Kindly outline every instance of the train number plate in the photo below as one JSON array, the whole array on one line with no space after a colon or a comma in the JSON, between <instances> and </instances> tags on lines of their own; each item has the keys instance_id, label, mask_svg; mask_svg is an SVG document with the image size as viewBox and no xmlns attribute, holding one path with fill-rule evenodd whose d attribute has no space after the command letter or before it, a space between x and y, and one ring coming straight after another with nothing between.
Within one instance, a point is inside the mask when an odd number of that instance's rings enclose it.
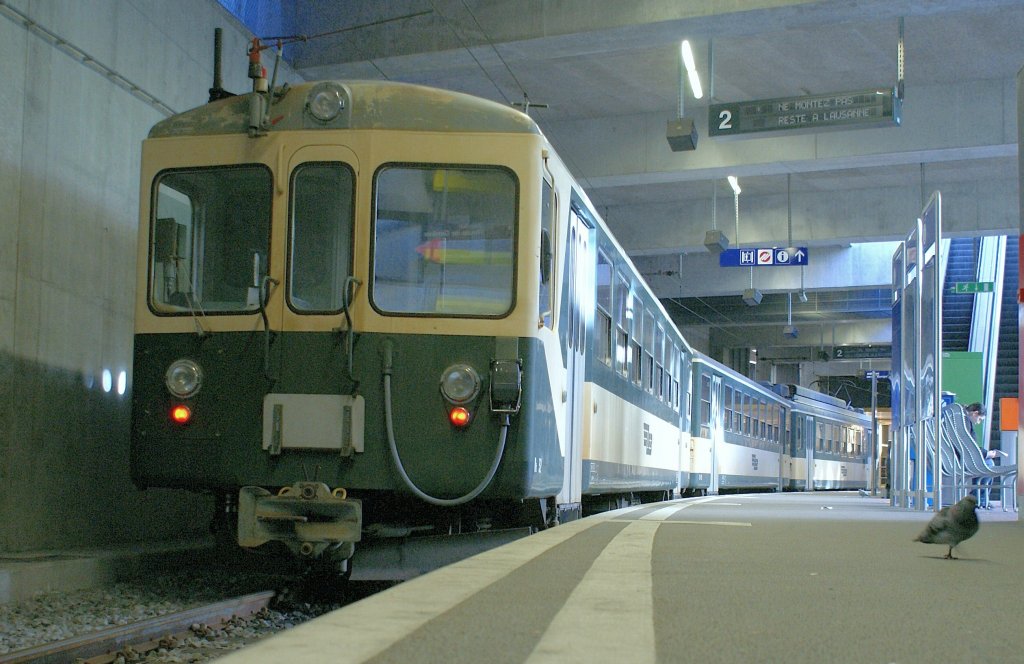
<instances>
[{"instance_id":1,"label":"train number plate","mask_svg":"<svg viewBox=\"0 0 1024 664\"><path fill-rule=\"evenodd\" d=\"M271 393L264 396L263 413L263 434L262 447L273 455L281 453L283 449L312 449L337 450L342 456L348 456L355 452L362 452L364 448L364 400L362 396L332 395L283 394Z\"/></svg>"}]
</instances>

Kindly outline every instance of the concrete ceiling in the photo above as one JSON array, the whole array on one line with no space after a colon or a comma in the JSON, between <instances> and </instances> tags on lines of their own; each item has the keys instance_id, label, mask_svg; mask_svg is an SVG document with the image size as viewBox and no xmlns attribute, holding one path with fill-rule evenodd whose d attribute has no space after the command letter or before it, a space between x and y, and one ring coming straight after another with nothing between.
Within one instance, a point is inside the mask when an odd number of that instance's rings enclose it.
<instances>
[{"instance_id":1,"label":"concrete ceiling","mask_svg":"<svg viewBox=\"0 0 1024 664\"><path fill-rule=\"evenodd\" d=\"M861 270L867 255L852 243L904 239L930 192L942 190L944 231L952 237L1018 233L1017 112L1016 76L1024 61L1024 3L1020 0L861 0L854 2L783 0L691 0L394 0L388 1L220 0L258 36L324 35L286 47L284 56L304 79L387 78L454 89L509 103L544 104L529 110L586 188L590 197L676 320L727 346L827 344L888 341L889 246L873 253L874 270ZM708 136L708 104L892 87L897 83L899 18L905 19L905 102L902 126L802 134L777 132L719 141ZM754 284L767 294L760 307L744 307L738 294L755 280L752 272L719 267L703 246L704 232L714 226L745 246L812 246L809 269L783 268ZM672 153L665 138L666 123L677 116L679 104L679 42L690 39L706 93L703 100L684 95L684 115L696 121L700 137L695 151ZM742 188L738 223L727 175L738 175ZM781 337L780 318L808 332L798 341ZM802 289L811 295L804 303L787 295Z\"/></svg>"}]
</instances>

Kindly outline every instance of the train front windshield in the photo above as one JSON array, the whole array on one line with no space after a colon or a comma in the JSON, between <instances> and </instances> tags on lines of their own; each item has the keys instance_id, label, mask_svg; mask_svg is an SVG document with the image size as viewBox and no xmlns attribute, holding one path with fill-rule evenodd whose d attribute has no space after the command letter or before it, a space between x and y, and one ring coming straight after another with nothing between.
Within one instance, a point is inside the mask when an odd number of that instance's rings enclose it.
<instances>
[{"instance_id":1,"label":"train front windshield","mask_svg":"<svg viewBox=\"0 0 1024 664\"><path fill-rule=\"evenodd\" d=\"M402 315L434 315L500 317L510 312L514 301L514 253L517 194L516 180L510 171L497 168L418 167L401 165L383 167L376 176L372 295L373 306L383 313Z\"/></svg>"},{"instance_id":2,"label":"train front windshield","mask_svg":"<svg viewBox=\"0 0 1024 664\"><path fill-rule=\"evenodd\" d=\"M266 271L269 251L272 190L272 175L264 166L233 166L227 167L173 170L161 173L156 180L153 205L154 215L150 262L150 302L155 311L166 314L215 313L257 311L259 307L259 288Z\"/></svg>"}]
</instances>

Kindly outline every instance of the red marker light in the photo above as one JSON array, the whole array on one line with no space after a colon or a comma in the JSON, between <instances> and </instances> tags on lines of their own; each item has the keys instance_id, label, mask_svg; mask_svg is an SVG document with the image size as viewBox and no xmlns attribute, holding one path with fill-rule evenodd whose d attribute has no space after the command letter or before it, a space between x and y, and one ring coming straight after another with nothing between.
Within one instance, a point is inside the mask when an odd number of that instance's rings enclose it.
<instances>
[{"instance_id":1,"label":"red marker light","mask_svg":"<svg viewBox=\"0 0 1024 664\"><path fill-rule=\"evenodd\" d=\"M467 426L469 424L471 417L469 411L463 407L455 407L450 411L449 416L450 423L454 426L460 428Z\"/></svg>"},{"instance_id":2,"label":"red marker light","mask_svg":"<svg viewBox=\"0 0 1024 664\"><path fill-rule=\"evenodd\" d=\"M172 420L176 423L182 425L187 424L191 417L191 411L187 406L181 405L176 405L171 411L170 415Z\"/></svg>"}]
</instances>

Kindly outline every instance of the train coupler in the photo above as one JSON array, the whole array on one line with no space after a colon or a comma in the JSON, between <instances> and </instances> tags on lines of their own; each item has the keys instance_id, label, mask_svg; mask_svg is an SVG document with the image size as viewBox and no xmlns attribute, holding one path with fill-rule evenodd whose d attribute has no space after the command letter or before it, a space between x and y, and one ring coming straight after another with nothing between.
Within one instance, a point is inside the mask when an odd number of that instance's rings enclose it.
<instances>
[{"instance_id":1,"label":"train coupler","mask_svg":"<svg viewBox=\"0 0 1024 664\"><path fill-rule=\"evenodd\" d=\"M297 555L308 558L318 558L329 549L342 557L349 557L354 549L354 543L360 540L362 526L361 501L347 498L344 488L332 490L321 482L298 482L290 486L282 487L276 495L261 487L248 486L240 488L238 511L238 544L243 547L256 547L271 541L281 542Z\"/></svg>"}]
</instances>

